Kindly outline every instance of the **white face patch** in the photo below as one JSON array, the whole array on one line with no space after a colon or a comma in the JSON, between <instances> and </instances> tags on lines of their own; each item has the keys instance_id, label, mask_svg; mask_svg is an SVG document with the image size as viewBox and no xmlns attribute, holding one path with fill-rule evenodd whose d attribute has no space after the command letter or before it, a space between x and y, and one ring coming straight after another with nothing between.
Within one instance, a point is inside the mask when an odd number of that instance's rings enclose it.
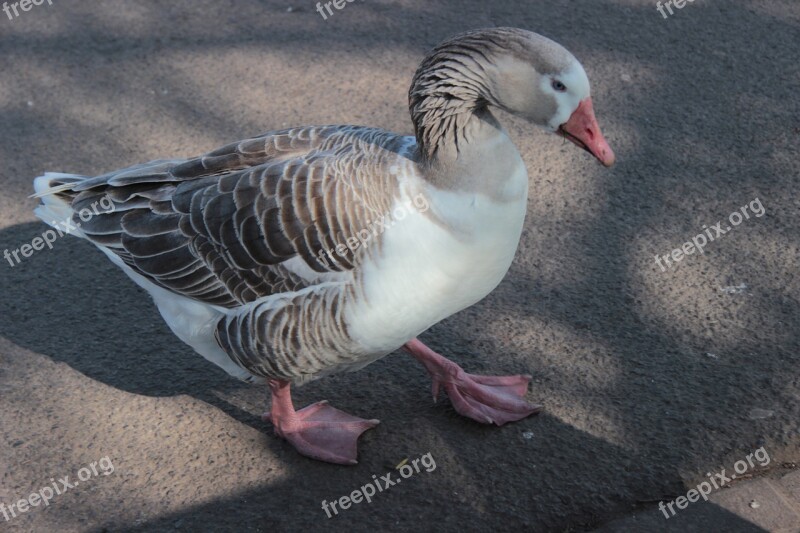
<instances>
[{"instance_id":1,"label":"white face patch","mask_svg":"<svg viewBox=\"0 0 800 533\"><path fill-rule=\"evenodd\" d=\"M588 78L582 66L578 61L574 60L570 66L560 74L543 76L540 87L543 92L552 96L557 101L557 110L545 128L552 132L556 131L558 127L567 122L582 100L590 97L590 87ZM566 87L566 91L562 92L556 91L552 86L554 80L558 80Z\"/></svg>"}]
</instances>

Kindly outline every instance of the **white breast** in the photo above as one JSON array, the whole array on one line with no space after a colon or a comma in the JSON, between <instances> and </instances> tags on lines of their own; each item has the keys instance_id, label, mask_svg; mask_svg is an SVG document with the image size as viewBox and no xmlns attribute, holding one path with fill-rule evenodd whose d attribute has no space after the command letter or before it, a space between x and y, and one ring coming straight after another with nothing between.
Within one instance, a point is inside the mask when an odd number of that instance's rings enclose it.
<instances>
[{"instance_id":1,"label":"white breast","mask_svg":"<svg viewBox=\"0 0 800 533\"><path fill-rule=\"evenodd\" d=\"M363 268L362 296L349 307L348 321L350 337L377 354L392 351L441 320L479 301L497 286L509 268L518 245L527 205L527 173L521 159L515 171L506 181L503 191L506 200L494 200L484 195L427 189L428 209L423 212L413 203L414 179L408 181L404 197L394 208L407 214L400 220L395 220L383 236L382 248Z\"/></svg>"}]
</instances>

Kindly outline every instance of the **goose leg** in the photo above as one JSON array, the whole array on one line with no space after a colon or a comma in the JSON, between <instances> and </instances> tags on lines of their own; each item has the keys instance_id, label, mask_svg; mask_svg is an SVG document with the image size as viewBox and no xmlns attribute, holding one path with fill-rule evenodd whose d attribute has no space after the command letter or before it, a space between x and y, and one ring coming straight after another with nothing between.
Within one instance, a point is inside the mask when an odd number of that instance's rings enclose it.
<instances>
[{"instance_id":1,"label":"goose leg","mask_svg":"<svg viewBox=\"0 0 800 533\"><path fill-rule=\"evenodd\" d=\"M378 420L365 420L351 415L328 405L326 401L317 402L298 411L294 409L291 397L289 382L269 379L268 383L271 390L272 398L271 410L261 417L272 422L278 435L289 441L300 454L318 460L340 464L357 464L357 440L362 433L378 424Z\"/></svg>"},{"instance_id":2,"label":"goose leg","mask_svg":"<svg viewBox=\"0 0 800 533\"><path fill-rule=\"evenodd\" d=\"M446 390L456 411L463 415L482 423L501 425L536 414L541 410L541 406L527 402L524 398L531 377L526 375L506 376L482 376L468 374L458 365L435 352L415 338L404 345L404 349L425 366L433 379L432 392L436 401L441 385Z\"/></svg>"}]
</instances>

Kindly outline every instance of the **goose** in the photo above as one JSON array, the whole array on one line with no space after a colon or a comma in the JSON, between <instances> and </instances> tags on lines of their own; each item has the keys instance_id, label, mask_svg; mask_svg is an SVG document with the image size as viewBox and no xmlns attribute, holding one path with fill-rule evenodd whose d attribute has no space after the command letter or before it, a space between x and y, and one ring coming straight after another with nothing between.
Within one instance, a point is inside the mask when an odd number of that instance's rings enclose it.
<instances>
[{"instance_id":1,"label":"goose","mask_svg":"<svg viewBox=\"0 0 800 533\"><path fill-rule=\"evenodd\" d=\"M152 161L94 177L50 172L35 178L36 215L51 227L72 220L73 235L90 241L152 297L166 324L179 339L232 376L251 383L266 383L271 391L271 408L262 416L302 455L334 464L356 464L359 435L379 422L347 414L322 401L296 411L289 388L335 373L356 370L404 347L432 376L434 401L443 387L457 413L481 423L503 425L539 412L541 407L524 399L531 376L475 376L423 344L417 337L443 319L481 300L499 284L513 262L526 212L529 179L522 158L494 113L500 108L574 143L608 167L616 160L596 121L586 71L573 55L553 40L523 29L497 27L466 32L441 43L426 56L413 77L408 97L414 136L359 126L319 126L282 129L229 144L199 157ZM99 204L108 210L88 209Z\"/></svg>"}]
</instances>

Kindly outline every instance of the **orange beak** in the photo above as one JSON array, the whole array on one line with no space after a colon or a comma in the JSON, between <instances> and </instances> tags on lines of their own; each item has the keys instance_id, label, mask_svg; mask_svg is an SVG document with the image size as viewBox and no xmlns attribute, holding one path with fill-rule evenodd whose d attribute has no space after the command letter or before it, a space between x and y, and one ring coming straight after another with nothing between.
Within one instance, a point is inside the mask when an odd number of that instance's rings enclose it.
<instances>
[{"instance_id":1,"label":"orange beak","mask_svg":"<svg viewBox=\"0 0 800 533\"><path fill-rule=\"evenodd\" d=\"M596 157L606 167L612 166L615 161L615 155L601 132L594 113L591 97L582 100L567 122L558 128L558 133L578 146L584 149Z\"/></svg>"}]
</instances>

